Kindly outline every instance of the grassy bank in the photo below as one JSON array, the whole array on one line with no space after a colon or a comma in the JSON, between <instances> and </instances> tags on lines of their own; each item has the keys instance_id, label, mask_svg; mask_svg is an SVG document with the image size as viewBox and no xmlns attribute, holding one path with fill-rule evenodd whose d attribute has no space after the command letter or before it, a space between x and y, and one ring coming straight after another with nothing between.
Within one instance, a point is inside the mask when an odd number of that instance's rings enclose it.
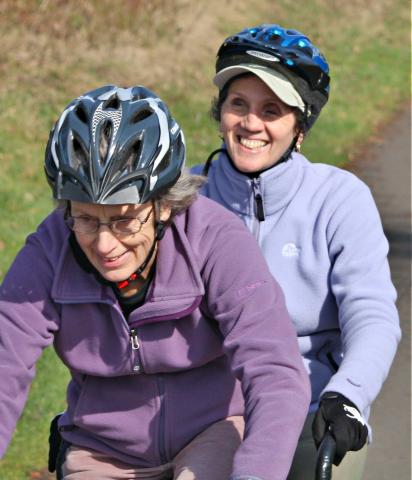
<instances>
[{"instance_id":1,"label":"grassy bank","mask_svg":"<svg viewBox=\"0 0 412 480\"><path fill-rule=\"evenodd\" d=\"M69 100L89 89L108 82L123 85L143 84L159 93L169 104L173 113L184 128L188 145L188 162L192 164L204 161L210 151L220 145L216 127L207 114L214 91L211 81L216 50L226 35L260 22L277 22L308 33L322 48L330 63L332 80L331 100L304 145L303 152L314 161L342 164L349 160L357 145L363 142L410 97L409 3L399 0L377 0L371 4L365 0L315 0L311 2L256 0L198 0L122 0L114 3L107 0L69 1L0 0L2 50L0 54L0 101L2 114L0 118L0 278L4 275L25 237L53 207L42 171L43 153L49 130L56 117ZM30 478L28 473L46 467L48 421L54 413L64 408L64 389L68 374L50 349L41 359L28 403L5 459L0 464L0 479L7 480Z\"/></svg>"}]
</instances>

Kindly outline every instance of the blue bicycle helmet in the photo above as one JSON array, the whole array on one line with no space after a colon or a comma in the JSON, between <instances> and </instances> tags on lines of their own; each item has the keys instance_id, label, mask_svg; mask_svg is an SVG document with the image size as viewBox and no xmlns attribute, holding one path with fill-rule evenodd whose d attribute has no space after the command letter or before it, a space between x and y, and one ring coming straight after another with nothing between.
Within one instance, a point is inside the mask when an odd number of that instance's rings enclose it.
<instances>
[{"instance_id":1,"label":"blue bicycle helmet","mask_svg":"<svg viewBox=\"0 0 412 480\"><path fill-rule=\"evenodd\" d=\"M279 73L291 83L305 104L304 114L305 118L304 124L305 130L309 130L318 117L321 110L328 100L329 94L329 85L330 81L328 64L325 58L306 36L295 30L286 29L274 24L265 24L246 29L235 35L228 37L220 47L217 54L215 83L222 87L216 80L219 76L224 79L223 71L232 67L244 65L252 65L261 66Z\"/></svg>"},{"instance_id":2,"label":"blue bicycle helmet","mask_svg":"<svg viewBox=\"0 0 412 480\"><path fill-rule=\"evenodd\" d=\"M45 171L55 199L60 200L71 200L99 204L141 204L153 199L163 190L173 185L179 179L185 160L185 146L183 133L176 121L172 118L166 105L151 91L141 86L137 86L125 89L112 85L107 85L88 92L71 102L63 112L50 134L45 156Z\"/></svg>"}]
</instances>

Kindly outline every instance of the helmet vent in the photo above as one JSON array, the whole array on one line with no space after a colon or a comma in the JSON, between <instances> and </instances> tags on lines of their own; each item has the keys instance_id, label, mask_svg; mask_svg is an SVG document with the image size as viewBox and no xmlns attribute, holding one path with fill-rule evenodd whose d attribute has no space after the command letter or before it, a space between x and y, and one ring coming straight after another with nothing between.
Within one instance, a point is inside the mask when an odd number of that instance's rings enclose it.
<instances>
[{"instance_id":1,"label":"helmet vent","mask_svg":"<svg viewBox=\"0 0 412 480\"><path fill-rule=\"evenodd\" d=\"M297 59L299 58L297 54L295 52L291 51L287 52L285 52L284 56L289 59Z\"/></svg>"},{"instance_id":2,"label":"helmet vent","mask_svg":"<svg viewBox=\"0 0 412 480\"><path fill-rule=\"evenodd\" d=\"M80 121L87 125L88 122L88 117L82 105L78 105L76 109L76 114Z\"/></svg>"},{"instance_id":3,"label":"helmet vent","mask_svg":"<svg viewBox=\"0 0 412 480\"><path fill-rule=\"evenodd\" d=\"M153 112L151 110L147 109L137 112L137 114L132 118L131 123L133 123L134 124L144 120L150 116L151 116Z\"/></svg>"},{"instance_id":4,"label":"helmet vent","mask_svg":"<svg viewBox=\"0 0 412 480\"><path fill-rule=\"evenodd\" d=\"M138 166L141 154L142 145L142 141L138 141L133 144L127 157L127 159L125 163L125 168L129 174L130 173L133 172L136 168Z\"/></svg>"},{"instance_id":5,"label":"helmet vent","mask_svg":"<svg viewBox=\"0 0 412 480\"><path fill-rule=\"evenodd\" d=\"M107 121L102 125L101 132L100 142L99 149L99 160L101 165L104 165L106 160L111 139L113 132L113 126L111 121Z\"/></svg>"},{"instance_id":6,"label":"helmet vent","mask_svg":"<svg viewBox=\"0 0 412 480\"><path fill-rule=\"evenodd\" d=\"M300 47L300 51L309 56L310 57L312 57L312 49L310 47L306 46L302 47Z\"/></svg>"},{"instance_id":7,"label":"helmet vent","mask_svg":"<svg viewBox=\"0 0 412 480\"><path fill-rule=\"evenodd\" d=\"M269 39L272 42L276 42L280 40L282 38L280 34L276 33L271 33Z\"/></svg>"},{"instance_id":8,"label":"helmet vent","mask_svg":"<svg viewBox=\"0 0 412 480\"><path fill-rule=\"evenodd\" d=\"M154 170L152 175L156 176L161 172L169 167L172 153L172 147L164 156L160 163L158 165L156 169Z\"/></svg>"},{"instance_id":9,"label":"helmet vent","mask_svg":"<svg viewBox=\"0 0 412 480\"><path fill-rule=\"evenodd\" d=\"M87 166L88 162L88 157L82 145L77 138L74 137L72 142L73 152L73 167L78 168L81 166L83 167Z\"/></svg>"},{"instance_id":10,"label":"helmet vent","mask_svg":"<svg viewBox=\"0 0 412 480\"><path fill-rule=\"evenodd\" d=\"M112 109L116 109L116 110L120 108L120 103L119 99L116 94L114 95L106 101L103 107L103 109L107 109L111 108Z\"/></svg>"},{"instance_id":11,"label":"helmet vent","mask_svg":"<svg viewBox=\"0 0 412 480\"><path fill-rule=\"evenodd\" d=\"M141 89L137 89L136 93L135 91L131 100L133 102L141 100L146 98L142 95L142 93Z\"/></svg>"}]
</instances>

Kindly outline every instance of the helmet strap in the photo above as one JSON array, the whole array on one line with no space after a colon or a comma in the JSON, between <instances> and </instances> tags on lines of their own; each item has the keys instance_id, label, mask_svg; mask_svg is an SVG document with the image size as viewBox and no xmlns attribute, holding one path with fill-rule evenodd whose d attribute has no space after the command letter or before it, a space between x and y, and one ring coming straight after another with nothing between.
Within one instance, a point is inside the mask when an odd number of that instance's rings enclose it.
<instances>
[{"instance_id":1,"label":"helmet strap","mask_svg":"<svg viewBox=\"0 0 412 480\"><path fill-rule=\"evenodd\" d=\"M298 142L300 133L299 131L293 139L289 147L288 148L280 158L273 166L279 165L281 163L285 162L290 159L291 155L292 155L293 151L299 151L300 149L300 144L298 144Z\"/></svg>"},{"instance_id":2,"label":"helmet strap","mask_svg":"<svg viewBox=\"0 0 412 480\"><path fill-rule=\"evenodd\" d=\"M143 272L154 255L157 243L157 238L155 238L149 251L145 259L138 269L127 279L123 281L117 282L116 285L119 290L121 290L125 288L133 281L140 277Z\"/></svg>"},{"instance_id":3,"label":"helmet strap","mask_svg":"<svg viewBox=\"0 0 412 480\"><path fill-rule=\"evenodd\" d=\"M165 233L166 225L166 223L161 220L158 220L156 223L156 241L161 240L163 237Z\"/></svg>"},{"instance_id":4,"label":"helmet strap","mask_svg":"<svg viewBox=\"0 0 412 480\"><path fill-rule=\"evenodd\" d=\"M208 173L214 157L215 157L215 155L222 152L224 153L230 158L228 153L226 149L224 148L220 148L215 150L208 156L202 171L202 176L203 174L206 178L208 175ZM234 163L232 162L231 162L232 164Z\"/></svg>"},{"instance_id":5,"label":"helmet strap","mask_svg":"<svg viewBox=\"0 0 412 480\"><path fill-rule=\"evenodd\" d=\"M133 281L140 277L143 272L153 257L155 253L157 242L162 239L165 233L166 225L162 220L157 220L155 230L155 237L151 247L145 259L138 269L127 279L116 283L117 289L121 290L127 287Z\"/></svg>"}]
</instances>

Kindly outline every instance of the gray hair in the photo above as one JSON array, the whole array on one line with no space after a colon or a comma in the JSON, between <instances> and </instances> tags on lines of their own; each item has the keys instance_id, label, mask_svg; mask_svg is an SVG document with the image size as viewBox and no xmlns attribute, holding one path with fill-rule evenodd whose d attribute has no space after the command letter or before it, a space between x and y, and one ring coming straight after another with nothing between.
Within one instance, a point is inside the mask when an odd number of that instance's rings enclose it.
<instances>
[{"instance_id":1,"label":"gray hair","mask_svg":"<svg viewBox=\"0 0 412 480\"><path fill-rule=\"evenodd\" d=\"M194 175L185 169L182 172L179 178L175 184L162 192L162 193L154 199L160 208L167 207L171 209L171 218L189 208L196 199L199 190L206 181L206 177L199 175Z\"/></svg>"}]
</instances>

